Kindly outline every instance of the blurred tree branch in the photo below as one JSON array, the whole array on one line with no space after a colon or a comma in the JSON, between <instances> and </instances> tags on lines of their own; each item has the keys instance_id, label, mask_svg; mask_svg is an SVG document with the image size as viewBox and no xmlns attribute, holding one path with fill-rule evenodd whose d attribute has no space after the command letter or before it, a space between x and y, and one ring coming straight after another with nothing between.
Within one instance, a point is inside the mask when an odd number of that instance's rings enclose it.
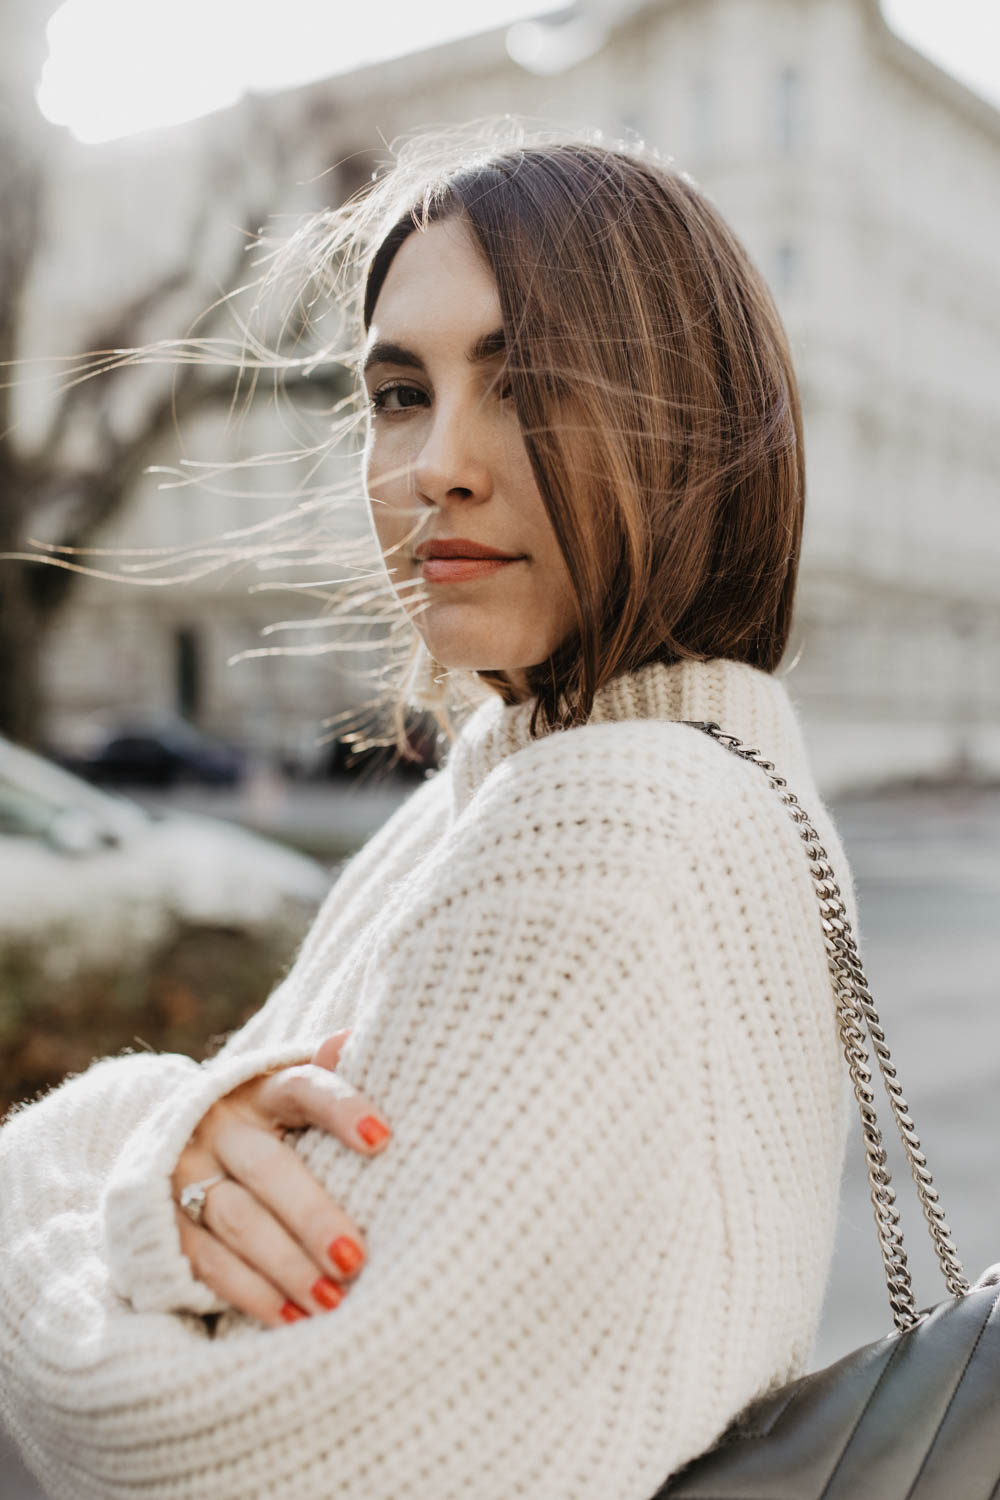
<instances>
[{"instance_id":1,"label":"blurred tree branch","mask_svg":"<svg viewBox=\"0 0 1000 1500\"><path fill-rule=\"evenodd\" d=\"M6 0L0 14L0 198L5 208L0 224L0 502L0 554L27 551L27 540L47 518L49 546L84 549L128 503L137 480L171 432L195 412L232 405L238 385L234 370L181 359L169 365L169 377L144 391L142 408L125 423L116 423L112 395L135 367L124 361L96 376L68 381L56 398L41 438L27 446L17 438L12 385L23 357L22 330L30 277L51 223L59 213L57 166L67 138L42 118L33 95L45 50L44 27L55 5L38 5L36 0ZM291 153L269 115L252 100L244 100L229 146L206 160L202 204L172 267L152 275L149 284L100 309L80 343L81 356L140 348L151 341L149 327L168 313L179 334L197 313L198 338L211 338L231 311L230 295L246 279L246 255L288 175ZM40 669L42 644L82 575L45 562L41 551L36 562L0 557L0 733L26 745L39 745L44 722ZM213 273L210 236L235 210L237 249L213 277L220 291L206 311L205 277ZM304 387L335 400L347 392L341 371L320 365L308 379L294 370L282 374L283 391ZM72 437L84 424L89 458L72 458ZM252 379L243 403L252 401L258 385Z\"/></svg>"}]
</instances>

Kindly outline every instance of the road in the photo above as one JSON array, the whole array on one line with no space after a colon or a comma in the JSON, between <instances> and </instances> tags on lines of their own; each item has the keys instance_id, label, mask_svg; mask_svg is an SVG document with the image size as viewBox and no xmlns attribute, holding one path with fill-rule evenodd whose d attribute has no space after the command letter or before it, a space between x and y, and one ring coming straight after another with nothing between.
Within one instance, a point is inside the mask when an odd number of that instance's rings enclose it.
<instances>
[{"instance_id":1,"label":"road","mask_svg":"<svg viewBox=\"0 0 1000 1500\"><path fill-rule=\"evenodd\" d=\"M1000 790L988 794L908 795L837 804L833 811L856 876L861 914L860 952L875 1003L958 1250L972 1279L1000 1257L1000 1157L997 1147L1000 1095ZM858 1125L851 1138L835 1258L815 1358L818 1367L891 1329ZM946 1296L888 1109L879 1101L919 1308Z\"/></svg>"},{"instance_id":2,"label":"road","mask_svg":"<svg viewBox=\"0 0 1000 1500\"><path fill-rule=\"evenodd\" d=\"M973 1277L1000 1256L1000 1168L994 1112L1000 1105L1000 790L891 794L839 802L832 809L855 874L861 912L859 943L863 964L960 1253ZM855 1346L882 1336L891 1326L867 1185L859 1125L852 1133L836 1251L812 1367L825 1365ZM880 1103L920 1307L945 1295L898 1145L890 1141L888 1108ZM263 820L278 828L282 814L303 827L314 820L332 795L312 787L286 800L259 794ZM0 1494L4 1500L38 1500L40 1493L0 1438ZM351 816L358 831L369 832L391 808L391 791L367 799L351 794Z\"/></svg>"}]
</instances>

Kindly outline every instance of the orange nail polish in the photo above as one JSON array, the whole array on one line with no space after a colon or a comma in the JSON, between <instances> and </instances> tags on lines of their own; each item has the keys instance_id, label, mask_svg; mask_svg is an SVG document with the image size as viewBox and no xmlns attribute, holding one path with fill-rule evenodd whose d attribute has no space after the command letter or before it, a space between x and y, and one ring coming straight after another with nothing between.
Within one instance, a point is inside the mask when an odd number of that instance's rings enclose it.
<instances>
[{"instance_id":1,"label":"orange nail polish","mask_svg":"<svg viewBox=\"0 0 1000 1500\"><path fill-rule=\"evenodd\" d=\"M318 1303L329 1310L335 1308L340 1304L345 1292L333 1281L325 1276L320 1276L311 1289L311 1294Z\"/></svg>"},{"instance_id":2,"label":"orange nail polish","mask_svg":"<svg viewBox=\"0 0 1000 1500\"><path fill-rule=\"evenodd\" d=\"M329 1248L328 1255L345 1274L351 1274L361 1265L364 1259L364 1252L352 1239L342 1236L334 1240Z\"/></svg>"},{"instance_id":3,"label":"orange nail polish","mask_svg":"<svg viewBox=\"0 0 1000 1500\"><path fill-rule=\"evenodd\" d=\"M357 1127L358 1133L366 1144L371 1146L379 1144L391 1134L387 1126L375 1117L368 1115L359 1121Z\"/></svg>"},{"instance_id":4,"label":"orange nail polish","mask_svg":"<svg viewBox=\"0 0 1000 1500\"><path fill-rule=\"evenodd\" d=\"M292 1323L308 1316L307 1312L296 1304L290 1301L286 1301L280 1310L280 1316L287 1322Z\"/></svg>"}]
</instances>

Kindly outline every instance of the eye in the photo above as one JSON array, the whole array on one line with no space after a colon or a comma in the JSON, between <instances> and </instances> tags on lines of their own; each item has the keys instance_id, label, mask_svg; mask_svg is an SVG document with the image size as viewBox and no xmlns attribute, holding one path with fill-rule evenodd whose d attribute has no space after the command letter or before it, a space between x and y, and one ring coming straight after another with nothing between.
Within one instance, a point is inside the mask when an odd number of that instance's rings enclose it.
<instances>
[{"instance_id":1,"label":"eye","mask_svg":"<svg viewBox=\"0 0 1000 1500\"><path fill-rule=\"evenodd\" d=\"M400 382L381 387L369 397L370 406L373 412L382 412L388 415L395 415L402 411L413 409L413 405L408 402L397 405L387 405L388 399L398 393L402 401L403 396L414 395L421 398L425 398L425 393L416 386Z\"/></svg>"}]
</instances>

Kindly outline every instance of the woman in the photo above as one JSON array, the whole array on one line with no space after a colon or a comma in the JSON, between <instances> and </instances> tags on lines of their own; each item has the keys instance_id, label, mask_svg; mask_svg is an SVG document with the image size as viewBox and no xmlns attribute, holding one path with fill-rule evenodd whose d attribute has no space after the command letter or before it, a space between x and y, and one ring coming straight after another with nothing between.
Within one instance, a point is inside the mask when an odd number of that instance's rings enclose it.
<instances>
[{"instance_id":1,"label":"woman","mask_svg":"<svg viewBox=\"0 0 1000 1500\"><path fill-rule=\"evenodd\" d=\"M445 761L341 873L288 975L264 1007L210 1062L145 1054L103 1060L11 1118L0 1134L5 1412L27 1460L54 1496L475 1500L646 1500L756 1395L802 1371L810 1353L832 1248L846 1115L833 999L812 875L796 829L762 774L684 721L714 720L770 757L813 819L843 883L844 851L813 783L794 706L776 673L790 628L805 492L799 407L787 344L768 292L743 249L695 184L645 153L539 132L419 174L419 152L356 204L324 251L362 243L363 380L371 411L364 470L374 536L419 654L407 691L442 714L478 692Z\"/></svg>"}]
</instances>

